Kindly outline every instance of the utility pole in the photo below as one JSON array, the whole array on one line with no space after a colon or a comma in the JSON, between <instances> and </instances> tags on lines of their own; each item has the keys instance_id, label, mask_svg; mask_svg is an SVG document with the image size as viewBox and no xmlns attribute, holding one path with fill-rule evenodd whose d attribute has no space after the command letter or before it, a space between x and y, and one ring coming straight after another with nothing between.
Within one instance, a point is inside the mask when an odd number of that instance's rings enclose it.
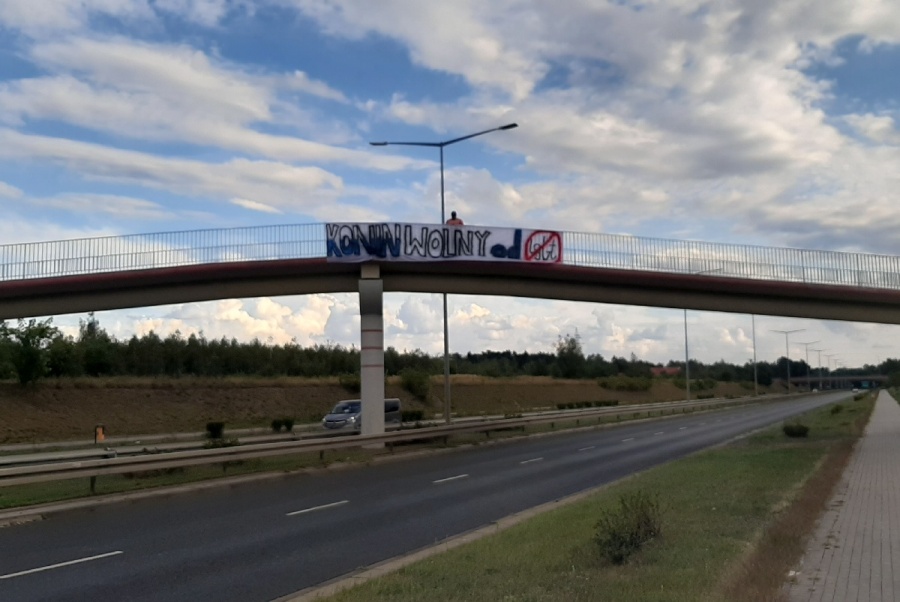
<instances>
[{"instance_id":1,"label":"utility pole","mask_svg":"<svg viewBox=\"0 0 900 602\"><path fill-rule=\"evenodd\" d=\"M802 332L806 329L795 329L793 330L772 330L772 332L776 332L781 333L785 335L786 347L786 357L787 379L786 383L787 387L787 392L790 393L790 367L789 344L789 335L793 333Z\"/></svg>"},{"instance_id":2,"label":"utility pole","mask_svg":"<svg viewBox=\"0 0 900 602\"><path fill-rule=\"evenodd\" d=\"M798 342L797 344L805 346L806 350L807 377L808 390L812 390L810 378L809 353L809 345L821 342L817 339L816 341L806 342Z\"/></svg>"}]
</instances>

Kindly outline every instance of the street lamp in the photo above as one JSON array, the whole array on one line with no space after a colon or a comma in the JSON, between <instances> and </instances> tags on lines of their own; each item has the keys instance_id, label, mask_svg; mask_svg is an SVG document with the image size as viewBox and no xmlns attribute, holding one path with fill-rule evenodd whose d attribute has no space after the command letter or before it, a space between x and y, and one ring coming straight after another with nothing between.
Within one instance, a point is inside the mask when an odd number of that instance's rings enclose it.
<instances>
[{"instance_id":1,"label":"street lamp","mask_svg":"<svg viewBox=\"0 0 900 602\"><path fill-rule=\"evenodd\" d=\"M832 353L834 354L825 354L828 368L829 372L830 388L834 389L834 383L833 378L831 372L831 362L832 358L836 357L840 354Z\"/></svg>"},{"instance_id":2,"label":"street lamp","mask_svg":"<svg viewBox=\"0 0 900 602\"><path fill-rule=\"evenodd\" d=\"M822 390L823 388L821 357L822 351L828 351L827 347L826 349L811 349L818 354L817 362L819 377L819 389Z\"/></svg>"},{"instance_id":3,"label":"street lamp","mask_svg":"<svg viewBox=\"0 0 900 602\"><path fill-rule=\"evenodd\" d=\"M790 393L790 369L789 346L789 335L793 333L805 331L805 329L786 330L772 330L772 332L776 332L781 333L785 335L786 347L786 357L787 379L787 393Z\"/></svg>"},{"instance_id":4,"label":"street lamp","mask_svg":"<svg viewBox=\"0 0 900 602\"><path fill-rule=\"evenodd\" d=\"M687 311L685 307L684 312L684 332L685 354L685 374L686 396L686 401L690 401L691 396L690 389L689 355L688 346L688 336L687 315Z\"/></svg>"},{"instance_id":5,"label":"street lamp","mask_svg":"<svg viewBox=\"0 0 900 602\"><path fill-rule=\"evenodd\" d=\"M808 389L811 390L810 372L809 361L809 355L808 357L809 349L809 345L821 342L817 340L810 342L798 342L797 345L804 345L806 349L807 378Z\"/></svg>"},{"instance_id":6,"label":"street lamp","mask_svg":"<svg viewBox=\"0 0 900 602\"><path fill-rule=\"evenodd\" d=\"M755 314L751 314L752 324L753 359L754 387L754 396L758 397L758 384L757 361L756 343L755 328Z\"/></svg>"},{"instance_id":7,"label":"street lamp","mask_svg":"<svg viewBox=\"0 0 900 602\"><path fill-rule=\"evenodd\" d=\"M440 154L441 225L445 223L445 197L444 174L444 147L466 140L492 132L510 130L518 127L518 123L512 123L441 142L382 141L369 143L373 146L382 146L395 145L433 147L439 148ZM450 391L449 358L448 311L447 298L447 293L443 293L444 365L444 414L445 422L449 424L451 420L450 410L451 406Z\"/></svg>"}]
</instances>

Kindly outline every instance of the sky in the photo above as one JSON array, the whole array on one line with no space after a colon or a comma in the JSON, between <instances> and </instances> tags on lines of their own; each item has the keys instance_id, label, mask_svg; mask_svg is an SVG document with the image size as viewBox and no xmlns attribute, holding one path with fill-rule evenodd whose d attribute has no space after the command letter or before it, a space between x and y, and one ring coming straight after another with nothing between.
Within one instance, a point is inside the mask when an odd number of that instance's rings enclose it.
<instances>
[{"instance_id":1,"label":"sky","mask_svg":"<svg viewBox=\"0 0 900 602\"><path fill-rule=\"evenodd\" d=\"M454 0L0 0L0 244L177 230L338 221L438 222L441 214L437 149L367 144L379 140L440 141L514 122L520 125L445 148L447 210L456 210L466 223L900 255L900 215L894 195L900 181L900 88L900 5L888 0L555 0ZM684 357L685 317L681 310L490 297L450 295L450 351L552 351L559 337L578 332L586 353L639 357L656 363ZM100 324L120 339L152 331L301 344L360 344L356 294L247 299L99 312ZM896 326L757 316L755 346L749 315L687 311L690 357L744 363L754 357L771 362L786 353L783 331L795 329L788 352L796 359L817 348L849 368L900 356L900 330ZM441 353L441 296L388 294L385 300L385 343L396 348ZM54 316L54 324L74 333L83 315Z\"/></svg>"}]
</instances>

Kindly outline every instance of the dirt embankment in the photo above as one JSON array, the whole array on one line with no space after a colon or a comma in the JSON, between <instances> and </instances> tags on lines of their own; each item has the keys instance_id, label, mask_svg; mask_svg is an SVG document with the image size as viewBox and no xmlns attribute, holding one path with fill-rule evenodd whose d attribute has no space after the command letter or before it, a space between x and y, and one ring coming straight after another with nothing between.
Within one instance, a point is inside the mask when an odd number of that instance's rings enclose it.
<instances>
[{"instance_id":1,"label":"dirt embankment","mask_svg":"<svg viewBox=\"0 0 900 602\"><path fill-rule=\"evenodd\" d=\"M224 421L229 428L266 427L274 418L291 417L302 423L317 420L339 400L358 397L339 385L337 379L150 379L122 378L86 379L44 381L34 387L25 388L13 383L0 383L0 443L34 442L91 438L95 424L103 423L110 435L132 435L203 430L207 421ZM685 394L669 380L657 380L649 391L629 392L603 389L594 380L570 381L540 377L492 378L457 375L452 378L451 400L454 414L466 415L518 413L543 408L555 408L558 403L619 400L620 405L683 399ZM437 413L442 411L443 385L442 376L432 378L428 405L418 401L400 386L398 378L388 378L384 395L402 399L405 408ZM720 383L715 390L701 393L739 397L753 393L735 383Z\"/></svg>"}]
</instances>

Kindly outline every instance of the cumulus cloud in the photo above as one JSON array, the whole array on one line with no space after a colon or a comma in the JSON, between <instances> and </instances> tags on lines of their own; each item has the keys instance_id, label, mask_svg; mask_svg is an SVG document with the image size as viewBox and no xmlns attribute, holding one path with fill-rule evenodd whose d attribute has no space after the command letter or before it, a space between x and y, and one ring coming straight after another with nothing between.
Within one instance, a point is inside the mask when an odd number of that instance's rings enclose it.
<instances>
[{"instance_id":1,"label":"cumulus cloud","mask_svg":"<svg viewBox=\"0 0 900 602\"><path fill-rule=\"evenodd\" d=\"M16 187L1 181L0 182L0 197L11 198L20 198L23 194L22 190Z\"/></svg>"},{"instance_id":2,"label":"cumulus cloud","mask_svg":"<svg viewBox=\"0 0 900 602\"><path fill-rule=\"evenodd\" d=\"M245 0L154 0L153 5L156 9L179 16L189 21L210 27L217 25L224 16L236 5L249 5Z\"/></svg>"},{"instance_id":3,"label":"cumulus cloud","mask_svg":"<svg viewBox=\"0 0 900 602\"><path fill-rule=\"evenodd\" d=\"M875 115L871 113L861 114L852 114L845 116L845 119L852 128L861 135L873 142L879 143L896 144L900 143L900 132L897 131L894 119L888 115Z\"/></svg>"},{"instance_id":4,"label":"cumulus cloud","mask_svg":"<svg viewBox=\"0 0 900 602\"><path fill-rule=\"evenodd\" d=\"M112 218L142 220L159 220L172 218L177 214L155 202L124 196L87 193L66 193L48 197L30 197L25 200L29 206L56 209L78 214L95 216L99 214Z\"/></svg>"},{"instance_id":5,"label":"cumulus cloud","mask_svg":"<svg viewBox=\"0 0 900 602\"><path fill-rule=\"evenodd\" d=\"M276 214L284 213L277 208L270 205L247 199L235 198L231 199L231 203L244 208L265 213Z\"/></svg>"},{"instance_id":6,"label":"cumulus cloud","mask_svg":"<svg viewBox=\"0 0 900 602\"><path fill-rule=\"evenodd\" d=\"M38 37L87 28L92 18L102 17L122 20L132 23L156 23L159 15L175 17L191 23L207 27L216 27L226 15L240 9L251 14L255 5L249 0L42 0L38 2L23 2L19 0L0 0L0 24L10 28L17 29L31 36Z\"/></svg>"},{"instance_id":7,"label":"cumulus cloud","mask_svg":"<svg viewBox=\"0 0 900 602\"><path fill-rule=\"evenodd\" d=\"M0 239L5 244L11 244L28 243L38 241L50 241L113 236L121 233L108 224L101 226L92 225L79 227L68 225L62 225L53 219L26 219L13 212L6 212L0 223Z\"/></svg>"},{"instance_id":8,"label":"cumulus cloud","mask_svg":"<svg viewBox=\"0 0 900 602\"><path fill-rule=\"evenodd\" d=\"M372 10L371 5L363 0L331 0L325 3L314 0L288 0L282 4L295 6L314 19L328 32L334 35L358 38L372 32L401 40L409 50L411 60L428 68L461 75L474 86L500 89L516 99L526 97L543 73L544 67L519 51L503 33L512 30L509 21L517 21L521 4L513 0L494 1L489 6L484 3L468 0L450 3L412 3L401 0L389 0L380 4L378 10Z\"/></svg>"},{"instance_id":9,"label":"cumulus cloud","mask_svg":"<svg viewBox=\"0 0 900 602\"><path fill-rule=\"evenodd\" d=\"M177 194L217 199L252 198L269 205L280 207L301 205L313 213L323 198L332 198L344 184L339 177L318 167L299 167L276 162L235 159L220 163L210 163L194 160L168 158L147 153L117 149L101 145L49 137L23 134L7 129L0 129L0 156L11 159L34 158L59 163L89 178L111 182L122 182L171 191Z\"/></svg>"},{"instance_id":10,"label":"cumulus cloud","mask_svg":"<svg viewBox=\"0 0 900 602\"><path fill-rule=\"evenodd\" d=\"M19 0L0 0L0 24L8 28L17 29L31 35L47 35L58 31L75 30L86 27L92 16L103 16L119 18L131 21L139 21L153 18L153 13L146 0L98 0L91 2L80 0L43 0L39 2L23 2Z\"/></svg>"},{"instance_id":11,"label":"cumulus cloud","mask_svg":"<svg viewBox=\"0 0 900 602\"><path fill-rule=\"evenodd\" d=\"M259 124L277 124L283 111L292 125L313 124L315 119L297 120L294 107L281 108L285 102L278 97L278 89L300 90L321 97L342 100L343 96L323 83L312 80L300 71L285 76L250 73L212 59L201 51L182 45L149 44L122 38L101 39L74 38L63 41L38 44L31 49L30 58L53 75L17 80L0 85L0 120L12 125L21 125L29 122L60 121L129 138L172 141L223 148L280 160L343 163L367 169L396 170L428 166L432 163L387 154L343 148L296 137L261 132L253 127Z\"/></svg>"},{"instance_id":12,"label":"cumulus cloud","mask_svg":"<svg viewBox=\"0 0 900 602\"><path fill-rule=\"evenodd\" d=\"M450 179L454 203L471 215L522 222L538 219L562 228L638 230L651 219L666 220L674 230L663 234L696 237L742 234L750 242L852 249L897 250L887 233L897 227L890 205L895 152L872 147L871 143L897 145L898 137L890 115L849 115L843 120L865 139L861 142L843 135L822 107L833 97L832 83L810 75L810 65L838 63L837 44L853 35L875 44L896 44L900 39L900 13L879 1L830 0L810 11L804 2L670 2L593 4L516 2L514 11L510 3L456 3L454 11L490 26L505 48L534 68L519 68L515 77L528 82L525 95L498 95L493 87L474 83L469 96L445 103L427 99L413 102L400 93L383 103L372 101L364 106L373 115L414 125L429 124L442 132L515 120L524 126L508 135L486 137L482 144L525 156L525 166L539 177L514 187L498 182ZM335 0L326 8L300 2L301 9L317 18L335 35L361 35L371 31L399 40L414 52L426 43L400 26L383 23L391 12L400 20L398 4L388 4L379 18L362 15L355 2ZM699 228L697 216L722 220L716 227ZM424 52L416 56L436 70L439 60ZM462 66L452 71L465 76L477 67Z\"/></svg>"},{"instance_id":13,"label":"cumulus cloud","mask_svg":"<svg viewBox=\"0 0 900 602\"><path fill-rule=\"evenodd\" d=\"M441 310L428 303L420 297L410 297L404 301L395 315L396 319L393 323L393 327L389 332L397 334L401 333L407 335L422 334L433 331L435 324L443 323Z\"/></svg>"}]
</instances>

